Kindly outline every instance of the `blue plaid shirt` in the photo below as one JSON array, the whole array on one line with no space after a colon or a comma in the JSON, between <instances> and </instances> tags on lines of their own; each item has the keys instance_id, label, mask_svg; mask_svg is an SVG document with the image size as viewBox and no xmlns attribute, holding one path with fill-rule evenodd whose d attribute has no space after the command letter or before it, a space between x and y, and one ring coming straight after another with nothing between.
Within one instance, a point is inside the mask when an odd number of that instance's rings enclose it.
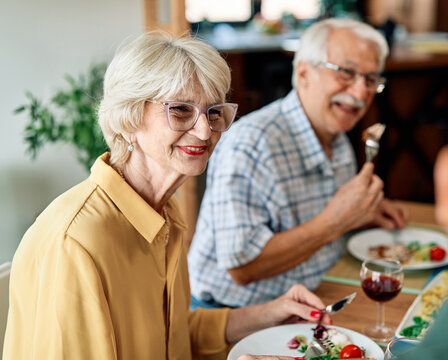
<instances>
[{"instance_id":1,"label":"blue plaid shirt","mask_svg":"<svg viewBox=\"0 0 448 360\"><path fill-rule=\"evenodd\" d=\"M353 150L345 134L339 134L334 140L331 162L326 156L305 114L294 89L284 98L238 120L219 142L209 163L206 189L201 206L196 231L188 257L192 295L201 300L212 299L217 302L231 306L240 306L265 302L283 294L294 284L301 283L313 291L318 285L322 277L335 263L343 252L343 242L340 238L322 247L310 258L296 267L279 275L243 286L236 285L225 270L243 265L255 259L274 234L288 230L311 219L321 212L338 189L355 175L356 165Z\"/></svg>"}]
</instances>

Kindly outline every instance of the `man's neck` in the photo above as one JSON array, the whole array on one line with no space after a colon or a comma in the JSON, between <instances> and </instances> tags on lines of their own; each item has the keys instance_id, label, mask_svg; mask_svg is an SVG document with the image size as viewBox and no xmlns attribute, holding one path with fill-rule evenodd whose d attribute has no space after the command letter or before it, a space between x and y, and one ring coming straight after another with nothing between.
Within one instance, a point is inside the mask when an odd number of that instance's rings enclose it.
<instances>
[{"instance_id":1,"label":"man's neck","mask_svg":"<svg viewBox=\"0 0 448 360\"><path fill-rule=\"evenodd\" d=\"M311 115L307 111L306 106L301 96L300 95L300 91L297 91L297 95L298 97L304 112L307 117L314 132L322 147L324 152L329 160L332 158L332 145L336 135L330 133L324 129L319 126L319 121L314 121Z\"/></svg>"}]
</instances>

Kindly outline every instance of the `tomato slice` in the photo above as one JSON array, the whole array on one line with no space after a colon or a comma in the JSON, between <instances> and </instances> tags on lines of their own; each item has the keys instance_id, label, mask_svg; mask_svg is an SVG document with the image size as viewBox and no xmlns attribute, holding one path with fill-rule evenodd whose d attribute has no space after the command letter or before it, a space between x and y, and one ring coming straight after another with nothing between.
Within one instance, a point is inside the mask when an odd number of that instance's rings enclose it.
<instances>
[{"instance_id":1,"label":"tomato slice","mask_svg":"<svg viewBox=\"0 0 448 360\"><path fill-rule=\"evenodd\" d=\"M342 348L339 358L342 359L358 358L362 358L363 356L363 352L361 348L353 344L349 344Z\"/></svg>"},{"instance_id":2,"label":"tomato slice","mask_svg":"<svg viewBox=\"0 0 448 360\"><path fill-rule=\"evenodd\" d=\"M434 246L436 247L432 247L430 253L431 255L431 259L434 261L440 261L444 259L446 255L446 253L445 249L439 246Z\"/></svg>"}]
</instances>

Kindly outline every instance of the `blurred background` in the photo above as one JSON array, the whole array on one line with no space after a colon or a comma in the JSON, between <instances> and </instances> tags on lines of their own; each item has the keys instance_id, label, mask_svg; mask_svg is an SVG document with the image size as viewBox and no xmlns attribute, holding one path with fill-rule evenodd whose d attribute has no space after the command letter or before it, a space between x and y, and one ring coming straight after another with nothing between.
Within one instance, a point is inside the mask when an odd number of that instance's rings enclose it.
<instances>
[{"instance_id":1,"label":"blurred background","mask_svg":"<svg viewBox=\"0 0 448 360\"><path fill-rule=\"evenodd\" d=\"M100 95L86 93L93 81L89 76L92 66L109 62L116 48L147 29L160 28L179 34L191 33L217 48L231 65L233 82L230 99L240 104L240 116L286 94L291 88L292 57L303 30L316 20L332 16L349 17L368 22L382 31L393 48L384 73L388 80L386 90L377 97L369 113L349 135L357 152L360 165L364 161L360 134L365 127L382 121L387 127L376 163L378 174L384 179L386 195L390 198L422 202L433 202L432 171L437 151L447 142L448 98L448 0L367 0L363 1L285 0L68 0L8 0L0 2L1 87L0 108L2 150L0 154L1 224L0 263L11 260L20 239L39 213L58 195L88 176L88 166L79 159L82 150L94 155L102 145L93 149L87 149L89 143L98 142L96 136L88 137L82 127L90 127L93 120L78 120L75 130L82 134L70 137L51 130L53 120L65 121L89 112L95 105ZM204 185L204 176L186 185L183 195L194 214L198 208ZM66 91L57 101L51 101L61 90ZM21 107L23 111L16 114L14 110ZM31 99L25 95L28 90L32 95ZM32 150L38 155L32 159ZM71 109L67 102L75 104Z\"/></svg>"}]
</instances>

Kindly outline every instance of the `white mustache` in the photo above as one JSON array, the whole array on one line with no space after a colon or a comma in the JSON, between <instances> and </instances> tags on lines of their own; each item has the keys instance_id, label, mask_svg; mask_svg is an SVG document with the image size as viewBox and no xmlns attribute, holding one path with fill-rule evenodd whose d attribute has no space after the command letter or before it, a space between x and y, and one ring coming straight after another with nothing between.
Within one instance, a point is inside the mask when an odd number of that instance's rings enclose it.
<instances>
[{"instance_id":1,"label":"white mustache","mask_svg":"<svg viewBox=\"0 0 448 360\"><path fill-rule=\"evenodd\" d=\"M331 98L331 103L338 102L343 103L352 106L360 108L363 108L365 105L365 101L356 99L352 96L350 94L344 93L340 93L335 95Z\"/></svg>"}]
</instances>

